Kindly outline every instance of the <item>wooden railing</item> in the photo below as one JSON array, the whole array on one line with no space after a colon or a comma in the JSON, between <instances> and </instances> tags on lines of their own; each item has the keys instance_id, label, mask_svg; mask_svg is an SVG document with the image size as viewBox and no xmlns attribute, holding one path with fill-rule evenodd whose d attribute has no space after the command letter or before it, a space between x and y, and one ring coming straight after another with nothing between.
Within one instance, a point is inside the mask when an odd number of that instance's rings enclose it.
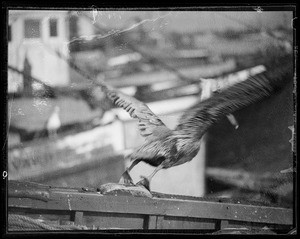
<instances>
[{"instance_id":1,"label":"wooden railing","mask_svg":"<svg viewBox=\"0 0 300 239\"><path fill-rule=\"evenodd\" d=\"M179 196L154 193L150 197L144 196L134 196L129 192L120 190L114 191L104 194L97 190L84 188L80 189L72 188L55 188L39 184L15 181L8 181L8 213L22 215L37 219L42 219L46 222L56 223L60 225L66 224L83 225L89 228L101 230L106 229L166 229L170 230L175 229L191 229L196 230L201 233L214 233L231 228L239 231L246 230L251 231L255 230L260 232L286 233L293 228L293 210L285 208L267 206L254 202L245 202L237 200L217 198L201 198L186 196Z\"/></svg>"}]
</instances>

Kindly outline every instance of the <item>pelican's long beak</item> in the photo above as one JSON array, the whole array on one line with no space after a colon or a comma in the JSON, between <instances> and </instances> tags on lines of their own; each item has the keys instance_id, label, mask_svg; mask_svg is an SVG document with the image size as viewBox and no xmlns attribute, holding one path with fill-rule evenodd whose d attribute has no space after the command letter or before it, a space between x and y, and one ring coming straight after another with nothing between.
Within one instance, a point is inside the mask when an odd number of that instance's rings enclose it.
<instances>
[{"instance_id":1,"label":"pelican's long beak","mask_svg":"<svg viewBox=\"0 0 300 239\"><path fill-rule=\"evenodd\" d=\"M227 117L229 121L235 128L236 129L238 129L239 125L235 117L233 116L235 115L229 114L228 113Z\"/></svg>"}]
</instances>

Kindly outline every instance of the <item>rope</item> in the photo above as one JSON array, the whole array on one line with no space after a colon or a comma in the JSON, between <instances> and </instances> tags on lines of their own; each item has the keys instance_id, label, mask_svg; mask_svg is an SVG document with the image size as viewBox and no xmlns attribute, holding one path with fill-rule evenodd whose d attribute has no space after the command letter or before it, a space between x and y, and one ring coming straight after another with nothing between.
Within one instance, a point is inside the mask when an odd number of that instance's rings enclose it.
<instances>
[{"instance_id":1,"label":"rope","mask_svg":"<svg viewBox=\"0 0 300 239\"><path fill-rule=\"evenodd\" d=\"M29 231L56 230L85 230L90 229L85 226L73 225L49 225L45 223L41 222L37 219L34 219L26 216L15 214L12 214L8 215L8 224L9 230L18 231Z\"/></svg>"}]
</instances>

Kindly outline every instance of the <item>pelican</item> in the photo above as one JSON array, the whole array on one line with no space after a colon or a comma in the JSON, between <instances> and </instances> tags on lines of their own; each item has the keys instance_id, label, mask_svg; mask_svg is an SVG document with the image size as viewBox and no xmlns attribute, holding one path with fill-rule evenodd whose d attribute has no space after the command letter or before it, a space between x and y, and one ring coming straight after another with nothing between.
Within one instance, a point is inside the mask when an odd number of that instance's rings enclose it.
<instances>
[{"instance_id":1,"label":"pelican","mask_svg":"<svg viewBox=\"0 0 300 239\"><path fill-rule=\"evenodd\" d=\"M146 187L150 192L150 182L154 175L162 169L166 169L189 162L195 157L199 150L201 145L201 139L208 128L224 117L229 116L235 111L262 100L272 95L279 90L291 79L292 64L289 63L258 74L254 76L249 76L247 80L236 84L214 96L199 102L189 109L185 111L179 120L177 127L173 130L169 129L161 120L161 119L150 110L146 104L111 87L106 85L103 88L109 98L118 106L123 108L129 113L131 117L138 120L138 128L141 135L145 138L145 142L139 147L125 157L130 159L132 163L125 171L120 179L120 183L127 184L134 184L129 174L133 167L142 161L156 168L148 177L141 176L142 180L136 184Z\"/></svg>"}]
</instances>

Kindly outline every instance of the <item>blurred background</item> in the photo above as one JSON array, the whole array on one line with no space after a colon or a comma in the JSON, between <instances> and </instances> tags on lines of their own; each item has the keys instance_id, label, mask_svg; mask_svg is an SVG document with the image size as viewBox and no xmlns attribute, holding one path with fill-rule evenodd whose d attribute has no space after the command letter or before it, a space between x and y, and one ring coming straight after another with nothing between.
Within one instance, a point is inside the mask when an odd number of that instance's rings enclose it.
<instances>
[{"instance_id":1,"label":"blurred background","mask_svg":"<svg viewBox=\"0 0 300 239\"><path fill-rule=\"evenodd\" d=\"M103 11L98 8L85 11L10 10L8 28L8 173L9 179L37 182L55 186L84 187L98 187L105 183L118 181L129 162L124 160L124 154L143 143L143 139L139 134L136 121L131 119L125 110L115 107L101 90L92 81L102 80L126 93L146 102L151 110L156 114L171 128L175 127L180 115L198 100L211 97L215 90L225 88L265 70L265 65L276 63L283 54L292 54L293 30L292 25L293 11L263 11L259 9L241 12L233 11ZM293 206L293 173L280 172L293 166L292 138L293 134L293 81L280 94L233 113L240 127L236 130L226 118L211 128L203 138L200 152L191 162L166 170L161 170L153 179L151 186L152 191L181 195L242 198L273 203L289 207ZM134 182L140 181L140 175L149 175L154 168L141 162L131 172ZM200 82L200 78L208 79Z\"/></svg>"}]
</instances>

